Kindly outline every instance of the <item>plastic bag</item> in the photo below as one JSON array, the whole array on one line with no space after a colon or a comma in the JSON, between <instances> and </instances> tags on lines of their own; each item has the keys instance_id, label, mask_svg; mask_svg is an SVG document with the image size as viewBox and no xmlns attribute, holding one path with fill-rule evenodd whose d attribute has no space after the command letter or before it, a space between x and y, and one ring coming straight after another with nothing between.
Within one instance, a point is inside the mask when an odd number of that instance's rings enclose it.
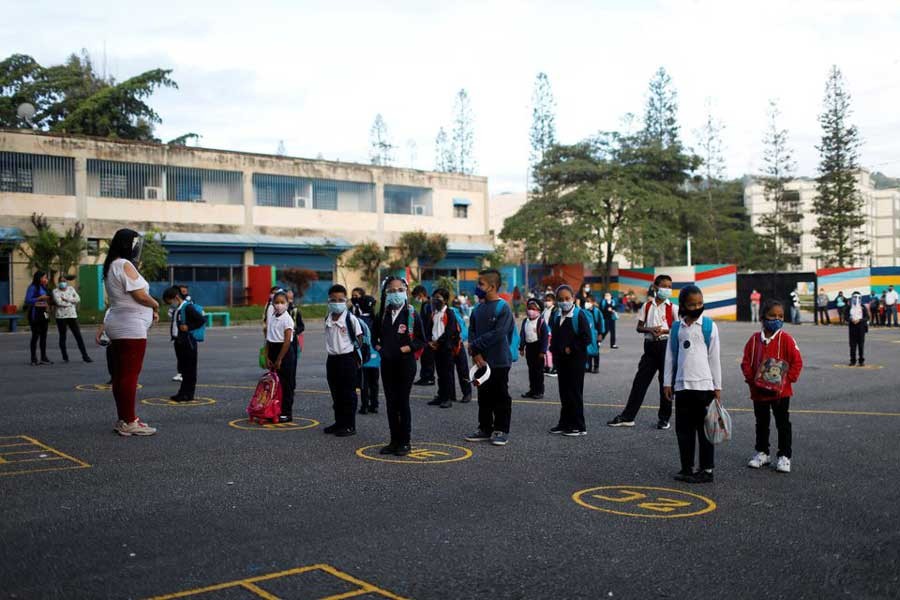
<instances>
[{"instance_id":1,"label":"plastic bag","mask_svg":"<svg viewBox=\"0 0 900 600\"><path fill-rule=\"evenodd\" d=\"M259 353L259 367L262 369L267 369L267 349L265 345L260 348Z\"/></svg>"},{"instance_id":2,"label":"plastic bag","mask_svg":"<svg viewBox=\"0 0 900 600\"><path fill-rule=\"evenodd\" d=\"M724 407L719 399L715 399L708 408L704 423L704 428L705 434L709 442L713 444L718 444L730 440L732 436L732 422L731 417Z\"/></svg>"}]
</instances>

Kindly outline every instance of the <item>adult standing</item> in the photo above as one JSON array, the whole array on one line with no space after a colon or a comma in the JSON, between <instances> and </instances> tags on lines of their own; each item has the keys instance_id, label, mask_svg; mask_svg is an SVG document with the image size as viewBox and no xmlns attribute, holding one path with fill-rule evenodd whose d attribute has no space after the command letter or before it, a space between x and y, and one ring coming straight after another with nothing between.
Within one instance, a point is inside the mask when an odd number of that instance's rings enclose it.
<instances>
[{"instance_id":1,"label":"adult standing","mask_svg":"<svg viewBox=\"0 0 900 600\"><path fill-rule=\"evenodd\" d=\"M156 434L156 429L142 422L135 413L135 403L138 380L141 371L146 350L148 329L159 320L159 303L149 295L149 285L137 270L136 265L140 257L142 238L137 232L129 229L120 229L114 234L103 268L103 273L109 309L105 322L105 331L110 339L113 364L113 380L112 387L118 415L115 431L123 436Z\"/></svg>"},{"instance_id":2,"label":"adult standing","mask_svg":"<svg viewBox=\"0 0 900 600\"><path fill-rule=\"evenodd\" d=\"M30 346L31 366L37 366L41 364L53 364L47 356L46 347L47 335L49 324L49 302L51 298L46 288L48 284L48 278L46 272L38 271L34 274L32 283L27 289L24 303L26 308L31 334ZM36 352L39 343L41 358L39 363Z\"/></svg>"},{"instance_id":3,"label":"adult standing","mask_svg":"<svg viewBox=\"0 0 900 600\"><path fill-rule=\"evenodd\" d=\"M80 297L70 282L72 278L66 278L60 277L57 287L52 293L55 310L56 323L59 335L59 345L63 361L69 362L66 344L67 338L67 330L71 330L84 362L89 363L93 361L87 353L77 319L77 306L80 302Z\"/></svg>"},{"instance_id":4,"label":"adult standing","mask_svg":"<svg viewBox=\"0 0 900 600\"><path fill-rule=\"evenodd\" d=\"M897 312L898 304L898 300L900 300L900 296L894 289L893 285L890 285L885 294L885 307L886 325L897 327L898 325L898 316Z\"/></svg>"},{"instance_id":5,"label":"adult standing","mask_svg":"<svg viewBox=\"0 0 900 600\"><path fill-rule=\"evenodd\" d=\"M600 309L605 323L607 335L610 337L610 349L618 349L616 341L616 322L618 319L618 314L616 310L616 304L611 293L606 291L600 305Z\"/></svg>"},{"instance_id":6,"label":"adult standing","mask_svg":"<svg viewBox=\"0 0 900 600\"><path fill-rule=\"evenodd\" d=\"M790 300L791 320L792 324L799 325L800 323L800 300L798 291L795 288L790 294Z\"/></svg>"},{"instance_id":7,"label":"adult standing","mask_svg":"<svg viewBox=\"0 0 900 600\"><path fill-rule=\"evenodd\" d=\"M830 318L828 311L829 298L824 288L820 288L817 296L816 297L816 325L830 325Z\"/></svg>"},{"instance_id":8,"label":"adult standing","mask_svg":"<svg viewBox=\"0 0 900 600\"><path fill-rule=\"evenodd\" d=\"M759 318L761 302L761 295L759 291L754 288L750 295L751 322L755 323L759 323Z\"/></svg>"}]
</instances>

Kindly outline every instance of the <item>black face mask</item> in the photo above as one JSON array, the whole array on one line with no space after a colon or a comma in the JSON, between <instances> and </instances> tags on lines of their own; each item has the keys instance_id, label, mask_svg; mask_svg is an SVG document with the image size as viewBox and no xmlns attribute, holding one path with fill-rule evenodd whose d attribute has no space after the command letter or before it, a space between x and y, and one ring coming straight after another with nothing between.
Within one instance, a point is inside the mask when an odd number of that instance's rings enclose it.
<instances>
[{"instance_id":1,"label":"black face mask","mask_svg":"<svg viewBox=\"0 0 900 600\"><path fill-rule=\"evenodd\" d=\"M680 310L680 314L685 317L689 318L693 320L699 319L705 309L705 306L700 306L702 307L696 309L690 310L686 309Z\"/></svg>"},{"instance_id":2,"label":"black face mask","mask_svg":"<svg viewBox=\"0 0 900 600\"><path fill-rule=\"evenodd\" d=\"M441 300L433 300L432 303L434 309L439 311L443 308L444 304L445 303Z\"/></svg>"},{"instance_id":3,"label":"black face mask","mask_svg":"<svg viewBox=\"0 0 900 600\"><path fill-rule=\"evenodd\" d=\"M355 306L359 305L360 303L360 298L356 297L352 298L351 299L351 304Z\"/></svg>"}]
</instances>

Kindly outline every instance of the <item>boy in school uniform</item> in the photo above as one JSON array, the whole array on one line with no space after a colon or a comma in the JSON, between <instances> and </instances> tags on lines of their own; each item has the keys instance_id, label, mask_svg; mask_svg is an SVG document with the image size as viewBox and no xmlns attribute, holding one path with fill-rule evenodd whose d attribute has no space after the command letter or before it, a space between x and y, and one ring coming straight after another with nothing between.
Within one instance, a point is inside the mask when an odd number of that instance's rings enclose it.
<instances>
[{"instance_id":1,"label":"boy in school uniform","mask_svg":"<svg viewBox=\"0 0 900 600\"><path fill-rule=\"evenodd\" d=\"M362 367L360 384L361 396L359 414L377 414L379 406L379 367ZM352 314L369 326L370 331L374 331L376 298L366 294L360 287L353 291L363 291L363 293L352 307Z\"/></svg>"},{"instance_id":2,"label":"boy in school uniform","mask_svg":"<svg viewBox=\"0 0 900 600\"><path fill-rule=\"evenodd\" d=\"M338 437L348 437L356 434L355 419L358 400L356 389L361 364L357 349L362 340L362 328L357 318L348 311L347 302L347 291L344 286L337 284L328 289L328 315L325 320L326 376L332 397L335 423L323 430L327 434L333 434ZM351 336L351 329L356 335L356 341Z\"/></svg>"},{"instance_id":3,"label":"boy in school uniform","mask_svg":"<svg viewBox=\"0 0 900 600\"><path fill-rule=\"evenodd\" d=\"M435 367L433 351L430 347L426 345L419 359L420 364L419 379L413 383L417 386L431 386L435 384ZM419 302L420 307L418 311L424 323L429 322L431 311L431 304L426 289L421 285L417 285L412 292L413 299Z\"/></svg>"},{"instance_id":4,"label":"boy in school uniform","mask_svg":"<svg viewBox=\"0 0 900 600\"><path fill-rule=\"evenodd\" d=\"M475 309L470 319L469 334L469 351L479 369L490 368L490 377L478 387L479 421L478 430L464 438L469 442L489 441L496 446L505 446L508 442L512 403L508 388L508 376L512 364L510 350L510 337L515 324L511 308L499 297L499 290L502 284L502 277L497 269L488 269L480 272L475 293L481 302Z\"/></svg>"},{"instance_id":5,"label":"boy in school uniform","mask_svg":"<svg viewBox=\"0 0 900 600\"><path fill-rule=\"evenodd\" d=\"M681 469L675 476L676 480L691 483L709 483L713 482L714 456L714 446L706 437L704 424L708 407L713 400L721 398L722 382L719 333L715 322L709 321L708 332L704 332L704 303L702 291L692 284L682 289L679 295L681 315L675 338L667 344L665 363L665 382L664 393L669 400L675 399L676 435L679 449ZM694 471L695 446L699 446L699 471ZM674 350L677 346L677 359Z\"/></svg>"},{"instance_id":6,"label":"boy in school uniform","mask_svg":"<svg viewBox=\"0 0 900 600\"><path fill-rule=\"evenodd\" d=\"M549 324L556 309L556 297L552 290L548 290L544 296L544 306L542 316L545 323ZM547 352L545 355L544 373L551 377L557 377L557 370L553 362L552 352ZM552 343L552 333L551 338L547 343Z\"/></svg>"},{"instance_id":7,"label":"boy in school uniform","mask_svg":"<svg viewBox=\"0 0 900 600\"><path fill-rule=\"evenodd\" d=\"M163 292L163 300L171 307L172 317L170 329L170 335L174 346L178 367L178 371L182 376L179 391L169 399L178 402L188 402L193 401L197 382L198 342L190 332L204 326L206 320L193 303L182 297L178 287L172 286Z\"/></svg>"},{"instance_id":8,"label":"boy in school uniform","mask_svg":"<svg viewBox=\"0 0 900 600\"><path fill-rule=\"evenodd\" d=\"M541 305L537 299L531 297L526 304L526 318L523 322L520 337L519 353L526 358L529 376L529 390L522 394L522 398L542 399L544 395L544 371L545 359L549 346L549 326L542 316Z\"/></svg>"},{"instance_id":9,"label":"boy in school uniform","mask_svg":"<svg viewBox=\"0 0 900 600\"><path fill-rule=\"evenodd\" d=\"M461 343L460 338L461 334L458 321L448 305L449 301L449 291L443 288L437 288L432 295L432 310L430 316L426 321L426 332L434 358L438 389L437 397L427 404L444 408L451 408L455 389L453 373L455 355L459 353Z\"/></svg>"},{"instance_id":10,"label":"boy in school uniform","mask_svg":"<svg viewBox=\"0 0 900 600\"><path fill-rule=\"evenodd\" d=\"M670 276L661 274L656 277L648 293L648 299L641 310L636 332L644 334L644 353L640 360L625 409L607 424L611 427L633 427L635 418L644 400L645 395L654 377L658 377L660 402L657 429L669 430L672 411L672 403L663 393L664 383L663 375L665 364L666 350L672 325L678 318L678 307L671 302L672 288L672 280Z\"/></svg>"},{"instance_id":11,"label":"boy in school uniform","mask_svg":"<svg viewBox=\"0 0 900 600\"><path fill-rule=\"evenodd\" d=\"M292 413L296 383L296 358L294 348L295 324L288 310L289 304L286 293L282 290L273 294L271 305L271 312L266 321L266 367L277 372L282 391L282 412L278 419L280 423L292 422Z\"/></svg>"}]
</instances>

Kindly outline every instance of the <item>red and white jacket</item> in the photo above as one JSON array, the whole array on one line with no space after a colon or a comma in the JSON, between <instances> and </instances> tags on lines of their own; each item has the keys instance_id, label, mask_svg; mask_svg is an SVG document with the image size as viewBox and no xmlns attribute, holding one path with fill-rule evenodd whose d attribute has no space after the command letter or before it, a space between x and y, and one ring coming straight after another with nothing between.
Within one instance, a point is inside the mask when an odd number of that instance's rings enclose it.
<instances>
[{"instance_id":1,"label":"red and white jacket","mask_svg":"<svg viewBox=\"0 0 900 600\"><path fill-rule=\"evenodd\" d=\"M754 333L745 346L741 366L741 370L750 389L751 399L755 401L769 401L793 396L792 384L798 380L803 365L802 358L798 345L792 336L783 330L779 330L772 338L766 340L762 332ZM770 392L757 388L753 383L760 364L769 358L777 358L787 362L789 366L784 388L781 394L777 396Z\"/></svg>"}]
</instances>

